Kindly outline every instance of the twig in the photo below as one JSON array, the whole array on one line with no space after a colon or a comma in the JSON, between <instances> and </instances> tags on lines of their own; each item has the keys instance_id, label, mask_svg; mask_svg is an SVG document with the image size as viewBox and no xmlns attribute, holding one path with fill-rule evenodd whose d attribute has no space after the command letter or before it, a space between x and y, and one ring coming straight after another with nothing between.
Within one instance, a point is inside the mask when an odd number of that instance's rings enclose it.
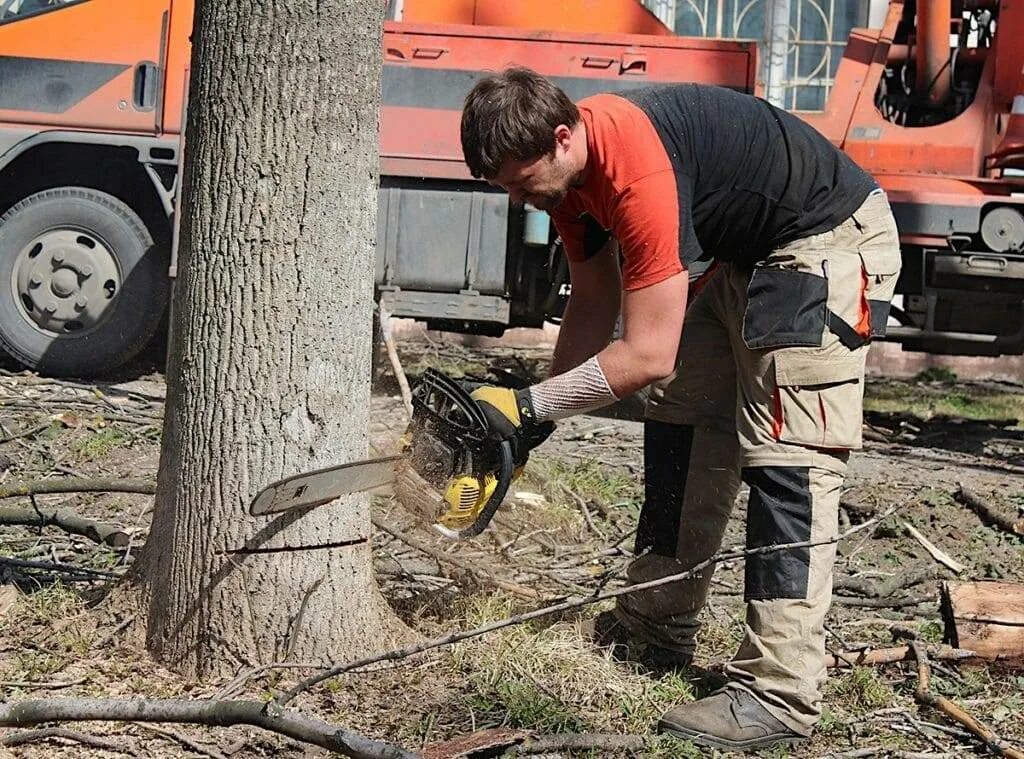
<instances>
[{"instance_id":1,"label":"twig","mask_svg":"<svg viewBox=\"0 0 1024 759\"><path fill-rule=\"evenodd\" d=\"M788 550L834 544L873 525L892 514L898 507L894 506L883 515L867 521L833 538L816 541L806 541L719 553L685 571L646 582L616 588L600 594L573 598L528 612L488 623L467 631L457 631L446 635L336 666L304 679L268 704L268 709L283 706L300 694L322 681L361 667L381 661L403 659L418 653L454 643L538 618L690 578L709 566L727 559L733 559Z\"/></svg>"},{"instance_id":2,"label":"twig","mask_svg":"<svg viewBox=\"0 0 1024 759\"><path fill-rule=\"evenodd\" d=\"M1024 759L1024 752L1014 747L946 697L930 693L930 676L928 652L925 646L918 640L909 642L917 660L918 681L915 690L915 699L919 702L933 707L963 726L982 741L992 750L1001 756L1011 759Z\"/></svg>"},{"instance_id":3,"label":"twig","mask_svg":"<svg viewBox=\"0 0 1024 759\"><path fill-rule=\"evenodd\" d=\"M136 726L174 741L199 754L215 759L227 759L227 755L199 743L182 733L168 728L136 722Z\"/></svg>"},{"instance_id":4,"label":"twig","mask_svg":"<svg viewBox=\"0 0 1024 759\"><path fill-rule=\"evenodd\" d=\"M869 608L901 608L936 601L936 596L913 596L893 598L863 598L843 596L833 596L833 602L838 605Z\"/></svg>"},{"instance_id":5,"label":"twig","mask_svg":"<svg viewBox=\"0 0 1024 759\"><path fill-rule=\"evenodd\" d=\"M391 314L384 308L378 305L378 311L381 334L395 378L398 384L407 416L411 418L413 413L412 398L409 383L399 358L396 345L391 327Z\"/></svg>"},{"instance_id":6,"label":"twig","mask_svg":"<svg viewBox=\"0 0 1024 759\"><path fill-rule=\"evenodd\" d=\"M135 752L125 745L123 740L111 740L88 734L63 728L52 727L22 731L3 736L0 742L6 746L17 746L32 742L57 738L72 741L92 748L123 753L136 756Z\"/></svg>"},{"instance_id":7,"label":"twig","mask_svg":"<svg viewBox=\"0 0 1024 759\"><path fill-rule=\"evenodd\" d=\"M82 677L75 680L69 681L0 681L0 686L14 688L37 689L60 689L84 683L88 678Z\"/></svg>"},{"instance_id":8,"label":"twig","mask_svg":"<svg viewBox=\"0 0 1024 759\"><path fill-rule=\"evenodd\" d=\"M43 431L50 427L50 423L37 426L21 432L13 434L9 434L0 440L0 444L11 442L26 437L30 437Z\"/></svg>"},{"instance_id":9,"label":"twig","mask_svg":"<svg viewBox=\"0 0 1024 759\"><path fill-rule=\"evenodd\" d=\"M123 547L130 544L131 536L116 526L88 519L67 508L36 507L31 509L22 507L7 507L0 507L0 525L56 526L68 533L85 536L94 541L115 547Z\"/></svg>"},{"instance_id":10,"label":"twig","mask_svg":"<svg viewBox=\"0 0 1024 759\"><path fill-rule=\"evenodd\" d=\"M99 478L55 478L26 482L13 482L0 486L0 498L4 498L52 493L87 492L128 492L155 495L156 485L155 480L143 479Z\"/></svg>"},{"instance_id":11,"label":"twig","mask_svg":"<svg viewBox=\"0 0 1024 759\"><path fill-rule=\"evenodd\" d=\"M90 647L93 650L100 649L114 638L122 631L133 623L135 619L134 614L123 620L101 638L93 643Z\"/></svg>"},{"instance_id":12,"label":"twig","mask_svg":"<svg viewBox=\"0 0 1024 759\"><path fill-rule=\"evenodd\" d=\"M496 587L525 598L537 599L541 597L540 593L534 589L500 579L478 565L460 557L453 556L433 548L420 540L373 516L372 521L374 526L415 549L437 560L457 567Z\"/></svg>"},{"instance_id":13,"label":"twig","mask_svg":"<svg viewBox=\"0 0 1024 759\"><path fill-rule=\"evenodd\" d=\"M1024 518L1015 522L1013 518L1002 512L984 500L976 493L961 484L955 495L956 499L974 511L984 522L994 525L1007 532L1019 536L1024 536Z\"/></svg>"},{"instance_id":14,"label":"twig","mask_svg":"<svg viewBox=\"0 0 1024 759\"><path fill-rule=\"evenodd\" d=\"M907 522L903 522L903 526L907 533L921 544L930 555L937 561L958 574L962 573L965 567L933 544L918 530L912 525Z\"/></svg>"},{"instance_id":15,"label":"twig","mask_svg":"<svg viewBox=\"0 0 1024 759\"><path fill-rule=\"evenodd\" d=\"M118 573L55 562L47 562L17 559L8 557L0 557L0 565L25 568L41 569L73 574L89 575L97 577L116 579L122 576Z\"/></svg>"},{"instance_id":16,"label":"twig","mask_svg":"<svg viewBox=\"0 0 1024 759\"><path fill-rule=\"evenodd\" d=\"M415 759L415 755L395 746L371 740L320 720L280 709L273 715L265 713L262 703L255 701L232 701L165 699L125 699L66 698L47 700L30 700L0 704L0 726L22 726L55 721L121 721L194 723L217 726L251 725L360 759Z\"/></svg>"}]
</instances>

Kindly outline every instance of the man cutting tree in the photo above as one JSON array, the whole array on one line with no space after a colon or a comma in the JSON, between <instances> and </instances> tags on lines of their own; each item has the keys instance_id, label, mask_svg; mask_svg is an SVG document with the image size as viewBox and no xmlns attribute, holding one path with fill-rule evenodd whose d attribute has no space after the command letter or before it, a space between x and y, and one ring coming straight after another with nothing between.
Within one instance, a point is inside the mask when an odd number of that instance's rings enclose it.
<instances>
[{"instance_id":1,"label":"man cutting tree","mask_svg":"<svg viewBox=\"0 0 1024 759\"><path fill-rule=\"evenodd\" d=\"M717 87L687 84L590 97L575 105L553 83L528 69L512 69L478 82L466 99L460 135L470 172L551 215L568 259L572 286L548 379L521 391L485 386L474 393L496 437L512 441L521 456L544 436L540 424L599 408L653 384L645 420L645 496L628 580L638 583L684 571L717 552L741 482L748 484L747 547L825 540L837 533L837 509L850 451L860 447L866 344L883 333L900 265L898 234L886 198L868 175L805 123L759 99ZM728 685L713 695L672 709L660 720L661 729L702 745L722 749L751 749L807 738L819 717L824 668L824 621L831 599L834 544L748 556L745 570L746 636L726 670ZM710 569L691 579L620 597L612 616L598 620L602 642L640 641L664 662L689 664L712 574ZM689 267L699 261L713 262L688 308ZM621 315L621 338L612 340L614 326Z\"/></svg>"}]
</instances>

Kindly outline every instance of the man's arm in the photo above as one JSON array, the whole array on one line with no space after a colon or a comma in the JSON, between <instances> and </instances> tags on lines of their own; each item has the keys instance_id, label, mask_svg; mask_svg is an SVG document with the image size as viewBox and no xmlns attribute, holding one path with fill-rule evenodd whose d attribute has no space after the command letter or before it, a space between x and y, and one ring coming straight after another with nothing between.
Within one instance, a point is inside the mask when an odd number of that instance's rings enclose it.
<instances>
[{"instance_id":1,"label":"man's arm","mask_svg":"<svg viewBox=\"0 0 1024 759\"><path fill-rule=\"evenodd\" d=\"M621 281L618 260L618 247L614 239L610 239L598 253L583 261L569 260L571 291L559 331L549 374L555 376L574 368L596 354L609 344L620 309Z\"/></svg>"},{"instance_id":2,"label":"man's arm","mask_svg":"<svg viewBox=\"0 0 1024 759\"><path fill-rule=\"evenodd\" d=\"M688 291L688 274L683 271L657 283L641 289L626 291L622 297L623 335L596 355L612 393L618 398L624 398L652 382L668 376L675 368Z\"/></svg>"}]
</instances>

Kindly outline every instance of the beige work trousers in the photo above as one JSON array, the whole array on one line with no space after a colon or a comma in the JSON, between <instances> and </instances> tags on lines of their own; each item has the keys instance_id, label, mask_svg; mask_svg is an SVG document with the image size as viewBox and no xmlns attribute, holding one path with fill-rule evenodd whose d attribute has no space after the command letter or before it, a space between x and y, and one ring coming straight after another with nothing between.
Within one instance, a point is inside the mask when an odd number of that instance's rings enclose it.
<instances>
[{"instance_id":1,"label":"beige work trousers","mask_svg":"<svg viewBox=\"0 0 1024 759\"><path fill-rule=\"evenodd\" d=\"M629 581L641 582L683 571L717 552L742 479L751 489L747 518L747 547L834 538L838 529L838 504L850 450L861 448L863 384L868 339L883 333L901 262L896 226L884 194L876 190L850 218L832 230L782 246L750 272L725 263L712 273L686 313L676 373L653 388L646 415L653 423L692 426L684 486L675 518L653 528L676 531L673 550L651 551L635 559L629 570ZM824 668L824 622L831 600L835 544L748 557L745 566L746 635L734 659L725 667L732 687L745 688L789 728L807 735L819 718ZM673 651L692 652L713 568L693 579L620 598L616 616L637 636Z\"/></svg>"}]
</instances>

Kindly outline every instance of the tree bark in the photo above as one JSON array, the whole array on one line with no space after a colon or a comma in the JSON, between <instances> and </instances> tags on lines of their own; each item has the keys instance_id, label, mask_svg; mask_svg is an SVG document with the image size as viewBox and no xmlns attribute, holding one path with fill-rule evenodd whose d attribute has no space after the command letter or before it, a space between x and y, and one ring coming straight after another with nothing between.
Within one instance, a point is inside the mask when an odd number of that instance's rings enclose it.
<instances>
[{"instance_id":1,"label":"tree bark","mask_svg":"<svg viewBox=\"0 0 1024 759\"><path fill-rule=\"evenodd\" d=\"M410 636L377 592L371 571L369 510L366 496L351 497L312 511L251 517L246 503L265 483L290 474L367 456L373 269L376 228L378 113L383 3L352 0L262 0L258 3L199 2L195 19L178 274L174 296L164 433L152 529L136 572L148 611L147 646L159 660L200 678L286 657L321 660L377 651Z\"/></svg>"}]
</instances>

